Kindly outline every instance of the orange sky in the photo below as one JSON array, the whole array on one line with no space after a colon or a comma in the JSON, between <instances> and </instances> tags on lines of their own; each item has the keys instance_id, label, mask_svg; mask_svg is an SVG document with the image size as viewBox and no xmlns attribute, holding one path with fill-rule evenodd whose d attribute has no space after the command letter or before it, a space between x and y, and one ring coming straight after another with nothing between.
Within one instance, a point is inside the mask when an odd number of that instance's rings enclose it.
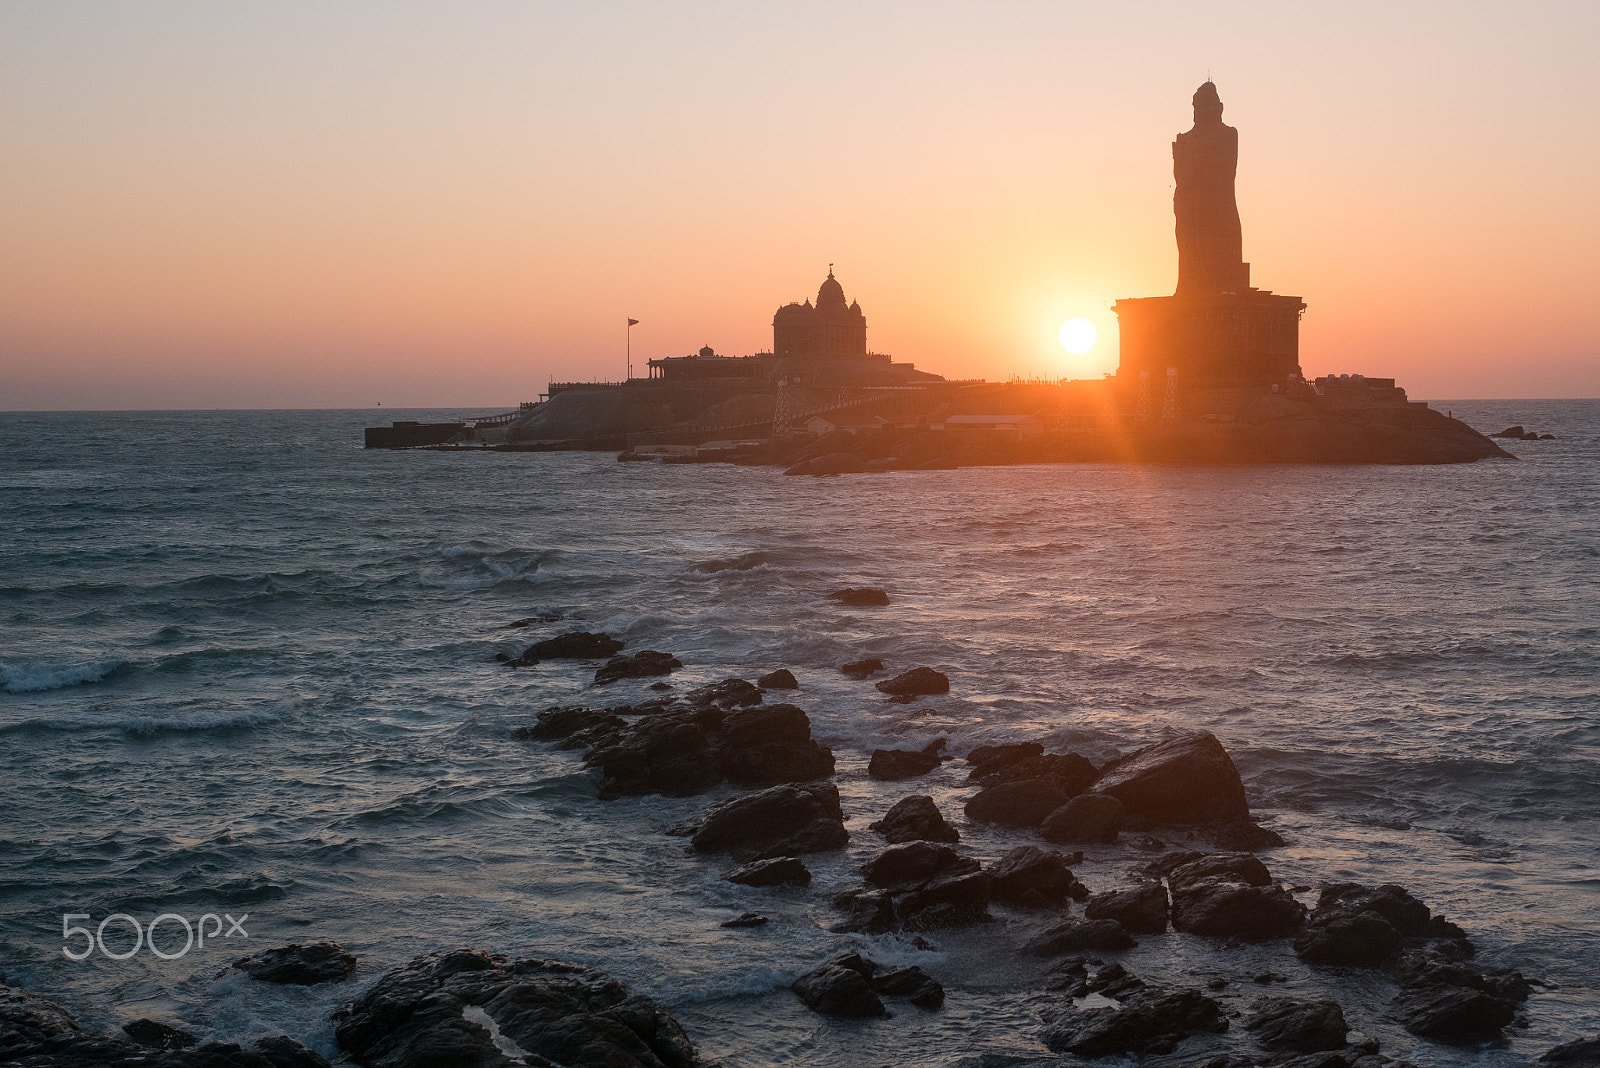
<instances>
[{"instance_id":1,"label":"orange sky","mask_svg":"<svg viewBox=\"0 0 1600 1068\"><path fill-rule=\"evenodd\" d=\"M524 3L140 4L59 2L0 8L0 408L504 406L535 397L546 380L620 375L624 318L634 316L634 363L710 345L734 355L768 348L774 307L813 295L829 264L869 318L869 347L950 377L1095 376L1116 366L1113 299L1170 292L1175 279L1169 144L1190 123L1189 94L1210 72L1241 138L1239 201L1255 285L1305 297L1304 370L1394 376L1417 398L1600 396L1600 173L1599 6L1348 3L1314 14L1297 5L1153 3L1086 12L1071 4L528 4ZM1078 314L1098 324L1102 341L1087 357L1069 357L1055 340L1060 322Z\"/></svg>"}]
</instances>

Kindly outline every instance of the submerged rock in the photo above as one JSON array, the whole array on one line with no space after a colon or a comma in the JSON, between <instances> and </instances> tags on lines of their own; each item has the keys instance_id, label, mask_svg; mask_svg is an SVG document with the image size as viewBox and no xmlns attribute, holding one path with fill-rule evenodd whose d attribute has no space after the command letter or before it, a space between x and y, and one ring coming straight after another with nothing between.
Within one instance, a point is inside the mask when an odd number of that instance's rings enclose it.
<instances>
[{"instance_id":1,"label":"submerged rock","mask_svg":"<svg viewBox=\"0 0 1600 1068\"><path fill-rule=\"evenodd\" d=\"M264 951L233 961L232 966L255 980L281 984L306 985L342 981L357 968L357 958L336 943L323 941L304 945L296 944Z\"/></svg>"},{"instance_id":2,"label":"submerged rock","mask_svg":"<svg viewBox=\"0 0 1600 1068\"><path fill-rule=\"evenodd\" d=\"M914 841L944 842L953 843L959 840L959 833L946 822L930 796L916 795L903 799L891 807L883 818L869 825L870 829L877 831L891 844Z\"/></svg>"},{"instance_id":3,"label":"submerged rock","mask_svg":"<svg viewBox=\"0 0 1600 1068\"><path fill-rule=\"evenodd\" d=\"M873 588L845 588L828 593L827 598L845 605L855 607L886 606L891 602L885 590Z\"/></svg>"},{"instance_id":4,"label":"submerged rock","mask_svg":"<svg viewBox=\"0 0 1600 1068\"><path fill-rule=\"evenodd\" d=\"M736 929L752 928L766 925L769 921L767 917L754 912L747 912L736 918L720 923L721 928Z\"/></svg>"},{"instance_id":5,"label":"submerged rock","mask_svg":"<svg viewBox=\"0 0 1600 1068\"><path fill-rule=\"evenodd\" d=\"M756 681L756 685L763 690L780 689L796 689L800 686L795 676L787 669L780 668L759 677Z\"/></svg>"},{"instance_id":6,"label":"submerged rock","mask_svg":"<svg viewBox=\"0 0 1600 1068\"><path fill-rule=\"evenodd\" d=\"M1204 731L1188 733L1137 751L1105 766L1091 789L1094 793L1109 795L1120 801L1131 816L1139 816L1151 826L1197 824L1243 821L1249 819L1249 810L1242 781L1231 759L1215 736Z\"/></svg>"},{"instance_id":7,"label":"submerged rock","mask_svg":"<svg viewBox=\"0 0 1600 1068\"><path fill-rule=\"evenodd\" d=\"M830 781L792 785L782 785L714 806L702 816L692 837L692 845L699 852L727 852L746 861L799 855L841 849L848 840L836 786Z\"/></svg>"},{"instance_id":8,"label":"submerged rock","mask_svg":"<svg viewBox=\"0 0 1600 1068\"><path fill-rule=\"evenodd\" d=\"M651 999L631 994L622 983L594 969L554 960L506 958L465 949L429 954L393 970L334 1015L336 1041L356 1065L401 1068L441 1065L508 1066L522 1063L593 1064L621 1068L691 1068L697 1060L692 1045L677 1020Z\"/></svg>"},{"instance_id":9,"label":"submerged rock","mask_svg":"<svg viewBox=\"0 0 1600 1068\"><path fill-rule=\"evenodd\" d=\"M911 697L944 694L949 692L949 681L947 675L927 667L917 667L884 681L877 683L876 687L879 691L898 697Z\"/></svg>"}]
</instances>

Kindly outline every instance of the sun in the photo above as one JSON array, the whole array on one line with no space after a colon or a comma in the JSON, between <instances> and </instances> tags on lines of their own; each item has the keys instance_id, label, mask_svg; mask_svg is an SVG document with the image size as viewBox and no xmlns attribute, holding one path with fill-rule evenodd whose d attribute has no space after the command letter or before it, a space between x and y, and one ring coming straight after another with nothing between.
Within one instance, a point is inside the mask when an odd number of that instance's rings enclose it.
<instances>
[{"instance_id":1,"label":"sun","mask_svg":"<svg viewBox=\"0 0 1600 1068\"><path fill-rule=\"evenodd\" d=\"M1097 331L1092 323L1080 316L1065 321L1060 328L1059 339L1061 346L1069 353L1080 356L1088 353L1095 345L1097 338Z\"/></svg>"}]
</instances>

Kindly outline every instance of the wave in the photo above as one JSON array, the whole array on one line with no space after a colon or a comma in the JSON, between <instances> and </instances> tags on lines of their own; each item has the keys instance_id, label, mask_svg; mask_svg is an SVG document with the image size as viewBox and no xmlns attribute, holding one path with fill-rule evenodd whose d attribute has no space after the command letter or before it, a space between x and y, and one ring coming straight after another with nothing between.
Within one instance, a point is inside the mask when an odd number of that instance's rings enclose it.
<instances>
[{"instance_id":1,"label":"wave","mask_svg":"<svg viewBox=\"0 0 1600 1068\"><path fill-rule=\"evenodd\" d=\"M0 734L30 731L51 731L120 730L137 735L151 735L172 732L197 732L242 730L273 724L288 718L288 712L283 709L237 712L188 712L168 715L120 710L97 713L92 712L58 716L38 717L0 726Z\"/></svg>"},{"instance_id":2,"label":"wave","mask_svg":"<svg viewBox=\"0 0 1600 1068\"><path fill-rule=\"evenodd\" d=\"M0 665L0 691L15 694L44 692L102 681L119 669L126 666L126 661L113 659L88 663L56 666L34 663L26 663L19 665Z\"/></svg>"}]
</instances>

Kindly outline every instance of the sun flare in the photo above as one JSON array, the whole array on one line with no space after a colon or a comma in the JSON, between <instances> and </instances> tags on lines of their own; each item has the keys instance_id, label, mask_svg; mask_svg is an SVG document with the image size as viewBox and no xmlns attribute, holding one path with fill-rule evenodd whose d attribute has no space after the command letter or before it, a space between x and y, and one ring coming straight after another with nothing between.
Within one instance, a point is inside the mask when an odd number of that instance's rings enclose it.
<instances>
[{"instance_id":1,"label":"sun flare","mask_svg":"<svg viewBox=\"0 0 1600 1068\"><path fill-rule=\"evenodd\" d=\"M1095 345L1097 338L1097 331L1092 323L1080 316L1065 321L1060 328L1059 339L1061 345L1068 353L1081 356L1088 353Z\"/></svg>"}]
</instances>

